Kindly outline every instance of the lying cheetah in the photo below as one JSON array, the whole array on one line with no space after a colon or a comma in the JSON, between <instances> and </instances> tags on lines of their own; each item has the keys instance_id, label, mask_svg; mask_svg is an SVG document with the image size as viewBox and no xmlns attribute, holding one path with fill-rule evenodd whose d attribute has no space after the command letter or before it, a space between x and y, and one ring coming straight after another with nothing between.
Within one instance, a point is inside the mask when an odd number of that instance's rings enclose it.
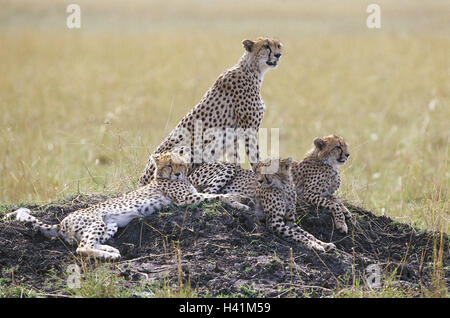
<instances>
[{"instance_id":1,"label":"lying cheetah","mask_svg":"<svg viewBox=\"0 0 450 318\"><path fill-rule=\"evenodd\" d=\"M292 173L295 186L297 191L298 199L317 206L327 208L332 214L336 228L342 233L347 234L348 228L344 218L351 218L351 214L341 201L334 196L335 191L340 187L340 176L338 171L338 167L344 164L350 155L344 138L334 135L314 139L314 148L308 152L305 158L300 162L293 162Z\"/></svg>"},{"instance_id":2,"label":"lying cheetah","mask_svg":"<svg viewBox=\"0 0 450 318\"><path fill-rule=\"evenodd\" d=\"M256 173L251 170L244 169L234 164L226 162L215 162L211 163L205 163L194 169L189 176L189 180L194 187L199 191L207 193L240 194L253 199L256 197L256 190L258 185Z\"/></svg>"},{"instance_id":3,"label":"lying cheetah","mask_svg":"<svg viewBox=\"0 0 450 318\"><path fill-rule=\"evenodd\" d=\"M259 160L259 147L256 134L264 114L265 106L260 94L260 90L264 74L270 69L276 67L281 56L282 44L277 40L266 38L259 38L255 41L249 40L242 41L245 51L236 65L222 73L196 106L182 118L175 128L157 148L154 154L177 150L180 154L188 154L192 163L195 167L199 163L216 161L216 157L225 152L230 161L239 163L238 146L238 137L236 133L228 135L229 128L234 131L240 129L251 132L243 136L246 154L253 168ZM140 184L145 185L153 178L154 166L153 161L149 160L144 171L139 180ZM206 137L206 129L217 128L226 133L226 137ZM206 161L205 156L210 157Z\"/></svg>"},{"instance_id":4,"label":"lying cheetah","mask_svg":"<svg viewBox=\"0 0 450 318\"><path fill-rule=\"evenodd\" d=\"M174 204L178 206L197 205L205 200L218 199L228 204L234 208L248 210L247 206L235 201L240 199L239 195L207 194L197 192L193 186L187 181L188 162L182 157L174 152L151 156L155 163L155 177L148 185L124 195L72 213L63 219L60 224L51 225L45 224L30 214L30 209L22 208L7 215L8 219L15 216L18 221L31 223L46 236L54 238L61 237L71 243L75 241L79 242L76 252L82 255L115 260L120 257L120 253L117 249L107 245L101 244L114 236L119 227L124 227L133 219L147 216L169 204Z\"/></svg>"},{"instance_id":5,"label":"lying cheetah","mask_svg":"<svg viewBox=\"0 0 450 318\"><path fill-rule=\"evenodd\" d=\"M263 172L262 167L266 166L272 162L270 161L261 162L256 169L256 174L258 185L256 189L256 201L265 215L268 226L281 237L293 240L304 244L308 247L323 252L335 248L334 244L322 242L309 233L300 228L296 223L296 192L293 183L291 172L292 159L288 158L279 160L278 172L267 174Z\"/></svg>"},{"instance_id":6,"label":"lying cheetah","mask_svg":"<svg viewBox=\"0 0 450 318\"><path fill-rule=\"evenodd\" d=\"M331 210L337 230L347 234L348 230L344 217L351 217L350 213L344 205L333 195L340 185L340 178L337 167L345 163L350 154L347 150L347 145L343 138L335 135L315 139L313 148L302 161L293 160L291 169L296 190L298 203L305 202ZM209 193L240 194L250 198L256 198L257 176L253 171L243 169L229 163L218 162L214 163L206 163L195 169L189 176L190 182L200 191Z\"/></svg>"}]
</instances>

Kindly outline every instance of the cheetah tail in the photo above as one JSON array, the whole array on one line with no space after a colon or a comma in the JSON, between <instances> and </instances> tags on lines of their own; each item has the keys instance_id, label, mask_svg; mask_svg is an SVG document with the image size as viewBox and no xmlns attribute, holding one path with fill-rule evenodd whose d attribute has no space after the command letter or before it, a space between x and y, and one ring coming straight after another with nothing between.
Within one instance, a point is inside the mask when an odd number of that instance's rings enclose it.
<instances>
[{"instance_id":1,"label":"cheetah tail","mask_svg":"<svg viewBox=\"0 0 450 318\"><path fill-rule=\"evenodd\" d=\"M7 217L8 218L15 216L16 220L21 222L30 223L44 235L51 238L55 238L60 236L60 225L58 224L52 225L46 224L39 220L35 217L30 214L30 210L26 208L20 208L13 212L8 214Z\"/></svg>"}]
</instances>

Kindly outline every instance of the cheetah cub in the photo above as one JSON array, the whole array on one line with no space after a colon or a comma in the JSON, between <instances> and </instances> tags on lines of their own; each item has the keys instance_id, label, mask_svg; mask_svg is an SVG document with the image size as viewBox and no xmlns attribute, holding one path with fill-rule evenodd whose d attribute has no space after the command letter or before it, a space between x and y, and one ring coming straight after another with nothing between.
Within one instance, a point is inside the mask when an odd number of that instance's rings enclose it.
<instances>
[{"instance_id":1,"label":"cheetah cub","mask_svg":"<svg viewBox=\"0 0 450 318\"><path fill-rule=\"evenodd\" d=\"M292 165L292 170L293 180L297 191L298 201L303 201L316 206L325 208L331 211L337 230L345 234L349 231L346 222L345 218L351 218L351 214L339 199L335 197L334 193L340 187L340 176L338 171L338 167L344 164L350 155L346 141L341 137L333 134L325 137L314 139L314 148L310 150L302 161L294 161Z\"/></svg>"},{"instance_id":2,"label":"cheetah cub","mask_svg":"<svg viewBox=\"0 0 450 318\"><path fill-rule=\"evenodd\" d=\"M350 212L334 194L340 186L340 176L337 168L344 164L350 155L346 141L341 137L334 135L314 139L314 147L302 161L293 160L291 166L292 175L295 189L297 193L297 204L307 203L328 209L332 214L336 228L342 233L346 234L348 230L345 218L351 218ZM257 186L257 176L253 171L244 169L230 163L220 162L202 164L189 175L190 181L200 192L230 194L240 194L254 199Z\"/></svg>"},{"instance_id":3,"label":"cheetah cub","mask_svg":"<svg viewBox=\"0 0 450 318\"><path fill-rule=\"evenodd\" d=\"M292 158L285 159L271 159L260 162L256 168L256 173L258 185L256 191L256 197L257 209L261 209L265 216L267 224L273 231L282 237L304 244L308 247L323 252L335 248L335 244L322 242L309 233L301 229L296 223L296 192L293 183L291 172ZM274 166L274 160L278 160L278 170L274 173L266 173L267 167Z\"/></svg>"},{"instance_id":4,"label":"cheetah cub","mask_svg":"<svg viewBox=\"0 0 450 318\"><path fill-rule=\"evenodd\" d=\"M44 235L52 238L61 237L70 243L75 241L79 243L76 252L82 255L114 260L120 258L120 252L115 248L102 243L114 236L119 227L124 227L133 219L147 216L170 204L178 206L195 205L207 200L218 199L234 208L248 210L247 206L238 202L242 197L238 195L210 194L200 193L187 181L188 163L183 157L174 153L165 153L152 156L156 167L154 179L147 185L139 189L84 209L73 212L63 219L60 224L52 225L45 224L30 214L30 209L21 208L7 215L8 219L15 216L18 221L31 223Z\"/></svg>"}]
</instances>

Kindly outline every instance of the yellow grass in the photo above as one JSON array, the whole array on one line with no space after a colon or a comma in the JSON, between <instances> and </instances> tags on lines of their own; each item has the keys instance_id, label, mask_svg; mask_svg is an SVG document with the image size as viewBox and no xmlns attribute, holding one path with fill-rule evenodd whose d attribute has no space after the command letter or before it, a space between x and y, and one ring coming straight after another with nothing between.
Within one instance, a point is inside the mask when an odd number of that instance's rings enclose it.
<instances>
[{"instance_id":1,"label":"yellow grass","mask_svg":"<svg viewBox=\"0 0 450 318\"><path fill-rule=\"evenodd\" d=\"M148 156L185 113L195 105L221 72L234 64L242 53L241 39L264 35L277 36L284 44L284 53L280 66L266 74L261 93L267 106L263 126L280 128L280 153L300 159L311 146L314 137L335 133L343 136L350 142L351 160L342 170L341 196L378 213L427 228L448 230L449 147L450 135L450 31L445 1L379 1L382 11L382 29L369 31L365 25L367 1L174 1L77 1L82 10L82 26L80 30L68 30L65 25L67 1L2 1L0 18L0 199L4 204L30 201L42 203L76 192L114 192L132 189L146 163Z\"/></svg>"}]
</instances>

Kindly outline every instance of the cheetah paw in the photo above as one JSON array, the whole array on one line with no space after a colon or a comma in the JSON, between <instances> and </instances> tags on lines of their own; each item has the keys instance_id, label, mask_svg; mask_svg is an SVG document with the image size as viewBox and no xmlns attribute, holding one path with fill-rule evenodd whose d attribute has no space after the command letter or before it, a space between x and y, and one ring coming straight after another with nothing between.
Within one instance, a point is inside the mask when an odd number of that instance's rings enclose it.
<instances>
[{"instance_id":1,"label":"cheetah paw","mask_svg":"<svg viewBox=\"0 0 450 318\"><path fill-rule=\"evenodd\" d=\"M225 194L225 196L233 200L242 203L240 202L247 201L252 201L251 198L248 197L240 194Z\"/></svg>"},{"instance_id":2,"label":"cheetah paw","mask_svg":"<svg viewBox=\"0 0 450 318\"><path fill-rule=\"evenodd\" d=\"M250 208L248 206L238 202L232 202L234 201L230 202L229 201L229 205L233 207L234 208L241 210L245 210L246 211L250 210Z\"/></svg>"},{"instance_id":3,"label":"cheetah paw","mask_svg":"<svg viewBox=\"0 0 450 318\"><path fill-rule=\"evenodd\" d=\"M343 205L342 206L342 212L343 212L346 219L352 219L353 217L351 213L348 209L348 208Z\"/></svg>"},{"instance_id":4,"label":"cheetah paw","mask_svg":"<svg viewBox=\"0 0 450 318\"><path fill-rule=\"evenodd\" d=\"M311 246L311 248L317 251L322 252L326 252L326 251L325 247L320 244L316 243L312 243Z\"/></svg>"},{"instance_id":5,"label":"cheetah paw","mask_svg":"<svg viewBox=\"0 0 450 318\"><path fill-rule=\"evenodd\" d=\"M15 218L15 220L22 222L26 222L30 220L31 218L30 210L26 208L20 208L15 211L7 214L6 213L5 220L11 220Z\"/></svg>"},{"instance_id":6,"label":"cheetah paw","mask_svg":"<svg viewBox=\"0 0 450 318\"><path fill-rule=\"evenodd\" d=\"M336 223L336 227L338 231L342 234L344 234L344 235L348 233L348 227L346 223L344 222L342 223Z\"/></svg>"},{"instance_id":7,"label":"cheetah paw","mask_svg":"<svg viewBox=\"0 0 450 318\"><path fill-rule=\"evenodd\" d=\"M244 204L240 203L241 201L245 199L250 199L246 197L238 194L226 194L224 195L225 199L224 202L231 206L232 207L240 210L244 210L246 211L250 210L250 207Z\"/></svg>"},{"instance_id":8,"label":"cheetah paw","mask_svg":"<svg viewBox=\"0 0 450 318\"><path fill-rule=\"evenodd\" d=\"M336 249L336 248L335 244L331 243L323 243L322 246L324 247L325 251L328 251Z\"/></svg>"},{"instance_id":9,"label":"cheetah paw","mask_svg":"<svg viewBox=\"0 0 450 318\"><path fill-rule=\"evenodd\" d=\"M104 245L100 247L103 249L85 247L81 247L77 248L76 252L81 255L86 257L90 257L99 258L106 260L116 260L120 258L121 257L120 252L116 249L110 246L108 250Z\"/></svg>"}]
</instances>

